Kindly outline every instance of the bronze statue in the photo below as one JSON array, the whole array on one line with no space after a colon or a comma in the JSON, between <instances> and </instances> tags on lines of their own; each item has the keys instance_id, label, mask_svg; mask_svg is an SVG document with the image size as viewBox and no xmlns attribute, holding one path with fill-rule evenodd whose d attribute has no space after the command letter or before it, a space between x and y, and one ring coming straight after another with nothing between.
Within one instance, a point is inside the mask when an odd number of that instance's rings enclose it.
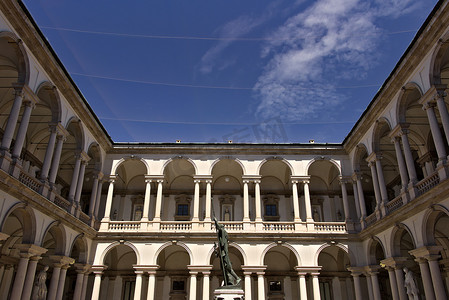
<instances>
[{"instance_id":1,"label":"bronze statue","mask_svg":"<svg viewBox=\"0 0 449 300\"><path fill-rule=\"evenodd\" d=\"M220 266L222 270L224 279L223 283L223 287L227 287L231 288L235 286L240 288L239 283L241 282L241 278L236 274L232 267L232 264L229 257L228 246L228 235L223 225L218 223L217 219L214 216L213 218L218 237L218 246L216 246L216 253L220 260Z\"/></svg>"}]
</instances>

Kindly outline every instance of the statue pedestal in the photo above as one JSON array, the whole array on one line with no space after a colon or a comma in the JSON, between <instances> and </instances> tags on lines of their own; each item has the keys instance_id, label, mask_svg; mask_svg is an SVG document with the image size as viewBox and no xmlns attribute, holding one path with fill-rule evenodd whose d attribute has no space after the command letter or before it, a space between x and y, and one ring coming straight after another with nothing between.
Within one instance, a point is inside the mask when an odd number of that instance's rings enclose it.
<instances>
[{"instance_id":1,"label":"statue pedestal","mask_svg":"<svg viewBox=\"0 0 449 300\"><path fill-rule=\"evenodd\" d=\"M243 289L239 288L240 289L233 289L219 288L214 291L214 299L217 300L231 300L244 299L244 293Z\"/></svg>"}]
</instances>

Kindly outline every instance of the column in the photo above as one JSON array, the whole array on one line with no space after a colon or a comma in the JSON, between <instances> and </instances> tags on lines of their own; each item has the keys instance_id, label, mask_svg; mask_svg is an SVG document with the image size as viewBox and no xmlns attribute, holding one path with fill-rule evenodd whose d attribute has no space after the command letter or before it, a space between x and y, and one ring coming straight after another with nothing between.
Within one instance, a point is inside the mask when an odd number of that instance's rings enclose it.
<instances>
[{"instance_id":1,"label":"column","mask_svg":"<svg viewBox=\"0 0 449 300\"><path fill-rule=\"evenodd\" d=\"M85 169L88 163L87 161L83 160L81 163L79 174L77 182L77 186L75 196L75 202L78 209L79 207L80 199L82 191L82 189L84 181Z\"/></svg>"},{"instance_id":2,"label":"column","mask_svg":"<svg viewBox=\"0 0 449 300\"><path fill-rule=\"evenodd\" d=\"M89 275L90 272L88 270L84 275L83 283L82 288L80 299L83 300L88 300L86 299L87 287Z\"/></svg>"},{"instance_id":3,"label":"column","mask_svg":"<svg viewBox=\"0 0 449 300\"><path fill-rule=\"evenodd\" d=\"M309 185L309 180L303 180L304 190L305 201L306 215L306 222L314 222L312 215L311 204L309 188L308 183Z\"/></svg>"},{"instance_id":4,"label":"column","mask_svg":"<svg viewBox=\"0 0 449 300\"><path fill-rule=\"evenodd\" d=\"M243 220L244 222L248 222L250 221L249 214L249 193L248 188L249 180L243 180L243 207L244 215Z\"/></svg>"},{"instance_id":5,"label":"column","mask_svg":"<svg viewBox=\"0 0 449 300\"><path fill-rule=\"evenodd\" d=\"M418 258L416 258L415 261L418 262L420 269L421 276L425 293L426 299L435 299L435 295L432 283L432 280L428 264L426 259L422 257Z\"/></svg>"},{"instance_id":6,"label":"column","mask_svg":"<svg viewBox=\"0 0 449 300\"><path fill-rule=\"evenodd\" d=\"M89 205L89 210L88 214L91 219L95 218L94 217L94 214L96 202L97 193L99 177L99 175L98 173L93 176L93 183L92 188Z\"/></svg>"},{"instance_id":7,"label":"column","mask_svg":"<svg viewBox=\"0 0 449 300\"><path fill-rule=\"evenodd\" d=\"M14 269L13 265L6 265L5 270L3 275L2 280L0 283L0 299L7 299L11 285L11 284L13 277Z\"/></svg>"},{"instance_id":8,"label":"column","mask_svg":"<svg viewBox=\"0 0 449 300\"><path fill-rule=\"evenodd\" d=\"M110 221L110 217L112 205L113 196L114 184L116 178L115 175L111 175L109 180L109 184L107 197L104 216L102 222L108 222Z\"/></svg>"},{"instance_id":9,"label":"column","mask_svg":"<svg viewBox=\"0 0 449 300\"><path fill-rule=\"evenodd\" d=\"M381 198L379 185L377 173L376 169L375 162L371 161L368 164L369 168L370 167L372 178L373 185L375 194L376 202L376 210L378 210L381 202Z\"/></svg>"},{"instance_id":10,"label":"column","mask_svg":"<svg viewBox=\"0 0 449 300\"><path fill-rule=\"evenodd\" d=\"M87 271L87 265L81 264L75 264L77 274L76 278L76 282L74 292L73 300L81 300L83 286L84 284L84 280L85 274Z\"/></svg>"},{"instance_id":11,"label":"column","mask_svg":"<svg viewBox=\"0 0 449 300\"><path fill-rule=\"evenodd\" d=\"M355 173L356 180L357 190L361 215L361 221L363 222L365 218L367 215L363 189L361 181L361 174L359 174Z\"/></svg>"},{"instance_id":12,"label":"column","mask_svg":"<svg viewBox=\"0 0 449 300\"><path fill-rule=\"evenodd\" d=\"M72 204L74 203L76 190L78 181L79 173L81 165L81 155L79 154L75 156L76 158L74 170L72 176L68 199Z\"/></svg>"},{"instance_id":13,"label":"column","mask_svg":"<svg viewBox=\"0 0 449 300\"><path fill-rule=\"evenodd\" d=\"M430 102L428 102L423 104L423 110L425 110L429 121L432 135L435 145L436 148L439 161L445 162L447 154L446 153L444 143L435 113L434 108L435 104Z\"/></svg>"},{"instance_id":14,"label":"column","mask_svg":"<svg viewBox=\"0 0 449 300\"><path fill-rule=\"evenodd\" d=\"M394 271L396 276L396 280L398 288L398 292L400 300L408 300L408 297L406 293L404 282L404 277L403 273L402 268L398 267L396 267Z\"/></svg>"},{"instance_id":15,"label":"column","mask_svg":"<svg viewBox=\"0 0 449 300\"><path fill-rule=\"evenodd\" d=\"M391 288L393 300L399 300L399 293L397 284L396 277L394 270L394 268L390 267L386 267L387 270L389 275L390 286Z\"/></svg>"},{"instance_id":16,"label":"column","mask_svg":"<svg viewBox=\"0 0 449 300\"><path fill-rule=\"evenodd\" d=\"M97 190L97 194L95 204L95 209L94 213L95 219L98 219L99 209L100 204L101 200L102 188L103 184L103 180L101 179L99 179L98 187Z\"/></svg>"},{"instance_id":17,"label":"column","mask_svg":"<svg viewBox=\"0 0 449 300\"><path fill-rule=\"evenodd\" d=\"M368 292L369 300L374 300L374 297L372 284L371 275L369 273L365 273L366 280Z\"/></svg>"},{"instance_id":18,"label":"column","mask_svg":"<svg viewBox=\"0 0 449 300\"><path fill-rule=\"evenodd\" d=\"M17 123L23 98L23 94L22 87L18 86L13 86L15 90L14 92L15 96L14 102L10 112L5 130L3 136L1 145L1 149L5 150L9 150Z\"/></svg>"},{"instance_id":19,"label":"column","mask_svg":"<svg viewBox=\"0 0 449 300\"><path fill-rule=\"evenodd\" d=\"M298 182L297 180L293 180L292 183L292 196L293 202L294 216L294 220L295 222L299 222L301 221L300 216L299 200L298 195L298 190L297 186Z\"/></svg>"},{"instance_id":20,"label":"column","mask_svg":"<svg viewBox=\"0 0 449 300\"><path fill-rule=\"evenodd\" d=\"M382 157L379 155L377 155L375 161L378 178L378 181L380 189L382 202L385 204L387 201L388 203L388 195L387 191L384 177L382 167L381 161Z\"/></svg>"},{"instance_id":21,"label":"column","mask_svg":"<svg viewBox=\"0 0 449 300\"><path fill-rule=\"evenodd\" d=\"M92 296L91 300L99 300L101 281L101 280L103 269L93 270L95 277L93 287Z\"/></svg>"},{"instance_id":22,"label":"column","mask_svg":"<svg viewBox=\"0 0 449 300\"><path fill-rule=\"evenodd\" d=\"M210 296L210 276L211 272L209 271L203 271L203 300L208 300L210 299L209 294ZM250 300L250 298L246 298L248 299Z\"/></svg>"},{"instance_id":23,"label":"column","mask_svg":"<svg viewBox=\"0 0 449 300\"><path fill-rule=\"evenodd\" d=\"M352 272L351 270L351 274L352 276L354 281L355 299L358 300L362 300L363 298L362 294L362 290L360 278L361 273L357 272Z\"/></svg>"},{"instance_id":24,"label":"column","mask_svg":"<svg viewBox=\"0 0 449 300\"><path fill-rule=\"evenodd\" d=\"M306 277L305 279L306 273L302 272L299 272L298 274L299 278L300 300L307 300L307 292Z\"/></svg>"},{"instance_id":25,"label":"column","mask_svg":"<svg viewBox=\"0 0 449 300\"><path fill-rule=\"evenodd\" d=\"M189 299L192 300L196 300L197 282L197 276L198 272L192 271L190 271L190 282L189 295Z\"/></svg>"},{"instance_id":26,"label":"column","mask_svg":"<svg viewBox=\"0 0 449 300\"><path fill-rule=\"evenodd\" d=\"M23 289L28 266L29 259L31 255L32 254L20 252L22 253L20 253L21 258L20 258L16 273L12 291L11 292L11 300L17 300L21 299L21 297Z\"/></svg>"},{"instance_id":27,"label":"column","mask_svg":"<svg viewBox=\"0 0 449 300\"><path fill-rule=\"evenodd\" d=\"M433 285L435 293L435 296L437 300L442 300L447 299L444 286L441 275L438 262L440 255L430 255L425 257L428 261L429 266Z\"/></svg>"},{"instance_id":28,"label":"column","mask_svg":"<svg viewBox=\"0 0 449 300\"><path fill-rule=\"evenodd\" d=\"M53 264L53 269L51 277L51 279L47 295L47 300L55 300L57 292L58 287L59 279L61 268L61 264L58 262L57 262Z\"/></svg>"},{"instance_id":29,"label":"column","mask_svg":"<svg viewBox=\"0 0 449 300\"><path fill-rule=\"evenodd\" d=\"M443 87L443 89L437 91L437 92L434 97L434 101L435 99L438 108L442 123L446 138L446 139L449 143L449 114L446 105L444 101L444 96L445 98L446 94Z\"/></svg>"},{"instance_id":30,"label":"column","mask_svg":"<svg viewBox=\"0 0 449 300\"><path fill-rule=\"evenodd\" d=\"M57 135L57 141L55 150L53 154L53 158L50 171L49 180L50 183L53 184L56 182L56 179L59 167L60 159L62 151L63 145L66 139L64 135Z\"/></svg>"},{"instance_id":31,"label":"column","mask_svg":"<svg viewBox=\"0 0 449 300\"><path fill-rule=\"evenodd\" d=\"M361 212L359 199L358 194L357 185L356 181L352 181L353 186L353 190L354 202L356 210L357 220L360 220L361 216Z\"/></svg>"},{"instance_id":32,"label":"column","mask_svg":"<svg viewBox=\"0 0 449 300\"><path fill-rule=\"evenodd\" d=\"M150 271L148 272L149 276L148 286L147 295L147 300L154 300L156 283L156 271Z\"/></svg>"},{"instance_id":33,"label":"column","mask_svg":"<svg viewBox=\"0 0 449 300\"><path fill-rule=\"evenodd\" d=\"M155 210L155 215L153 221L159 222L161 221L160 216L161 211L162 199L163 179L158 179L157 181L158 185Z\"/></svg>"},{"instance_id":34,"label":"column","mask_svg":"<svg viewBox=\"0 0 449 300\"><path fill-rule=\"evenodd\" d=\"M321 299L320 295L319 282L319 277L318 279L319 273L311 273L312 279L313 295L313 299L315 300L319 300Z\"/></svg>"},{"instance_id":35,"label":"column","mask_svg":"<svg viewBox=\"0 0 449 300\"><path fill-rule=\"evenodd\" d=\"M260 180L254 180L255 188L255 202L256 218L256 222L261 222L262 220L262 209L260 191Z\"/></svg>"},{"instance_id":36,"label":"column","mask_svg":"<svg viewBox=\"0 0 449 300\"><path fill-rule=\"evenodd\" d=\"M47 180L49 170L52 159L55 146L57 132L56 127L54 124L49 126L51 127L49 128L50 132L49 140L47 146L45 155L42 168L41 171L41 177L40 175L41 180Z\"/></svg>"},{"instance_id":37,"label":"column","mask_svg":"<svg viewBox=\"0 0 449 300\"><path fill-rule=\"evenodd\" d=\"M65 264L61 266L61 270L59 276L58 288L57 291L55 300L61 300L63 296L64 289L66 277L67 269L71 266L67 264Z\"/></svg>"},{"instance_id":38,"label":"column","mask_svg":"<svg viewBox=\"0 0 449 300\"><path fill-rule=\"evenodd\" d=\"M252 300L252 293L251 280L251 276L252 272L248 271L245 271L244 274L245 279L244 277L245 295L245 299L248 300ZM205 299L204 299L202 300L207 300Z\"/></svg>"},{"instance_id":39,"label":"column","mask_svg":"<svg viewBox=\"0 0 449 300\"><path fill-rule=\"evenodd\" d=\"M411 149L408 138L408 128L407 130L408 125L402 125L401 128L400 134L402 142L404 153L407 168L409 177L409 184L414 184L417 182L417 178L416 171L412 154Z\"/></svg>"},{"instance_id":40,"label":"column","mask_svg":"<svg viewBox=\"0 0 449 300\"><path fill-rule=\"evenodd\" d=\"M36 272L37 265L38 261L42 258L39 256L32 256L29 261L28 266L26 277L24 283L21 299L25 300L29 300L31 296L33 287L34 280Z\"/></svg>"},{"instance_id":41,"label":"column","mask_svg":"<svg viewBox=\"0 0 449 300\"><path fill-rule=\"evenodd\" d=\"M194 222L198 222L199 220L199 210L200 204L199 206L200 194L200 180L196 179L195 181L194 179L194 195L193 212L193 216L192 221Z\"/></svg>"},{"instance_id":42,"label":"column","mask_svg":"<svg viewBox=\"0 0 449 300\"><path fill-rule=\"evenodd\" d=\"M265 291L265 287L264 272L257 272L258 282L258 299L264 299L266 298Z\"/></svg>"},{"instance_id":43,"label":"column","mask_svg":"<svg viewBox=\"0 0 449 300\"><path fill-rule=\"evenodd\" d=\"M143 277L142 279L143 273L143 271L139 270L140 271L135 271L136 275L135 289L134 294L134 300L141 300L142 289L142 285Z\"/></svg>"},{"instance_id":44,"label":"column","mask_svg":"<svg viewBox=\"0 0 449 300\"><path fill-rule=\"evenodd\" d=\"M392 140L393 144L394 144L396 156L399 168L401 180L402 190L403 191L405 190L408 184L409 178L408 180L407 169L403 156L400 144L399 139L398 137L393 137Z\"/></svg>"},{"instance_id":45,"label":"column","mask_svg":"<svg viewBox=\"0 0 449 300\"><path fill-rule=\"evenodd\" d=\"M211 203L212 199L211 194L211 186L212 180L208 179L207 181L206 179L206 190L205 209L205 222L211 222Z\"/></svg>"},{"instance_id":46,"label":"column","mask_svg":"<svg viewBox=\"0 0 449 300\"><path fill-rule=\"evenodd\" d=\"M343 205L345 217L345 221L348 222L352 221L351 219L349 207L347 190L346 187L346 183L347 181L343 179L340 179L341 190L342 190Z\"/></svg>"},{"instance_id":47,"label":"column","mask_svg":"<svg viewBox=\"0 0 449 300\"><path fill-rule=\"evenodd\" d=\"M143 222L147 222L149 219L149 209L150 205L151 189L151 184L152 180L148 178L145 178L145 184L146 184L144 200L143 212L141 220Z\"/></svg>"},{"instance_id":48,"label":"column","mask_svg":"<svg viewBox=\"0 0 449 300\"><path fill-rule=\"evenodd\" d=\"M376 271L370 270L370 275L373 291L374 299L377 300L381 300L381 297L379 284L377 274L379 273Z\"/></svg>"},{"instance_id":49,"label":"column","mask_svg":"<svg viewBox=\"0 0 449 300\"><path fill-rule=\"evenodd\" d=\"M13 158L19 158L22 150L26 134L28 127L31 114L32 110L34 107L34 103L31 101L26 101L24 110L15 142L14 148L12 154Z\"/></svg>"}]
</instances>

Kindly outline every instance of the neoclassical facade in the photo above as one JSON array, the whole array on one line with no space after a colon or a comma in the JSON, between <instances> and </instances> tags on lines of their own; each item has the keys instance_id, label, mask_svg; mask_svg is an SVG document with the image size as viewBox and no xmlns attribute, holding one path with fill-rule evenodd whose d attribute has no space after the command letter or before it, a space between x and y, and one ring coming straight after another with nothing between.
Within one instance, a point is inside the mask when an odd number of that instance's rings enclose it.
<instances>
[{"instance_id":1,"label":"neoclassical facade","mask_svg":"<svg viewBox=\"0 0 449 300\"><path fill-rule=\"evenodd\" d=\"M34 299L36 279L44 277L48 300L75 299L149 299L210 299L222 280L214 248L216 234L212 219L217 218L227 229L230 240L230 257L236 273L241 277L246 299L332 299L407 300L407 292L417 291L422 299L447 299L449 291L449 120L447 91L449 80L449 9L447 1L439 1L411 44L362 116L341 144L188 144L178 143L138 144L116 143L112 141L23 5L15 0L0 1L0 299Z\"/></svg>"}]
</instances>

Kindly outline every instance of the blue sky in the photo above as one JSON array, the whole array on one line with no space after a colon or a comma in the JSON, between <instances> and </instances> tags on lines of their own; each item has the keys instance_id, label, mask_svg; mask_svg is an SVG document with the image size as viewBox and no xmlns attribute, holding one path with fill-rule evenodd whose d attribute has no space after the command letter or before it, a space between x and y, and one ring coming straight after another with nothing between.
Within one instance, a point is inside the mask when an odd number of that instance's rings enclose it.
<instances>
[{"instance_id":1,"label":"blue sky","mask_svg":"<svg viewBox=\"0 0 449 300\"><path fill-rule=\"evenodd\" d=\"M317 142L340 143L348 133L391 71L436 3L436 0L319 0L313 1L297 0L239 0L217 1L213 0L127 1L92 1L24 0L26 6L91 106L115 142L173 142L179 139L183 142L266 142L307 143L311 138Z\"/></svg>"}]
</instances>

